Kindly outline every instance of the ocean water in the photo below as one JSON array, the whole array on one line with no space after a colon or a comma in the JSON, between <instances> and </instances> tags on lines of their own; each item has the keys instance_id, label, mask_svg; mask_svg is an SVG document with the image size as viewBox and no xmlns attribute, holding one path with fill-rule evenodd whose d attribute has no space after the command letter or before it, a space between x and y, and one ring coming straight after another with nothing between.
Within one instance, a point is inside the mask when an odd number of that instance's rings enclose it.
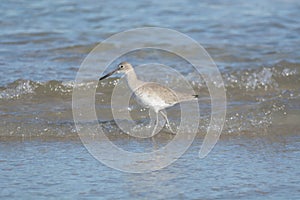
<instances>
[{"instance_id":1,"label":"ocean water","mask_svg":"<svg viewBox=\"0 0 300 200\"><path fill-rule=\"evenodd\" d=\"M300 4L297 0L253 1L249 2L229 1L156 1L148 2L92 1L76 2L66 0L62 1L11 1L0 4L0 155L0 199L66 198L141 199L163 199L167 198L184 199L259 199L300 199L299 143L300 121ZM177 161L170 166L159 171L140 175L123 173L107 167L93 158L80 141L74 124L72 112L72 93L77 71L88 53L100 42L112 35L129 29L152 26L168 28L182 32L203 45L218 66L225 84L227 100L227 112L225 124L221 137L214 149L208 157L202 160L197 157L199 149L205 135L210 118L210 97L205 84L195 73L187 62L173 55L159 51L137 51L124 55L109 66L112 70L119 60L128 60L135 66L150 62L163 62L183 74L192 86L195 92L200 95L199 102L201 116L196 139L187 152ZM155 148L152 140L134 140L120 131L113 119L110 100L111 93L118 82L118 77L114 76L99 83L95 96L97 116L100 124L112 141L126 149L132 149L136 151L151 150ZM142 121L147 118L148 112L133 101L129 108L133 118ZM176 127L180 118L179 105L167 110L172 126ZM163 146L174 137L164 129L156 138L155 145ZM166 73L166 77L156 79L175 86L182 83ZM155 75L156 71L149 69L146 74L139 74L140 79Z\"/></svg>"}]
</instances>

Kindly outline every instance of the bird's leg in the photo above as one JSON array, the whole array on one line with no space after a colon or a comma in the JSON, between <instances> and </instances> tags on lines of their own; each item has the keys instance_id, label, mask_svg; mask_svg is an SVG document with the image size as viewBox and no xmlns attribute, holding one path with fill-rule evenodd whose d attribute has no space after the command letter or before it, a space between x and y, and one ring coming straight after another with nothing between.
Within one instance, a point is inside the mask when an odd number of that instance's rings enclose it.
<instances>
[{"instance_id":1,"label":"bird's leg","mask_svg":"<svg viewBox=\"0 0 300 200\"><path fill-rule=\"evenodd\" d=\"M150 130L149 129L150 133L149 137L155 136L154 135L157 128L157 122L158 124L157 116L157 112L154 111L156 110L150 109L149 110L150 121L149 125L151 129L152 128L154 129Z\"/></svg>"},{"instance_id":2,"label":"bird's leg","mask_svg":"<svg viewBox=\"0 0 300 200\"><path fill-rule=\"evenodd\" d=\"M150 121L150 127L153 127L153 124L155 124L155 126L153 130L152 129L151 137L150 135L153 145L154 149L158 149L157 142L156 144L155 137L153 137L157 128L158 120L158 113L153 110L154 109L149 109ZM155 117L153 115L155 114L156 116L156 120Z\"/></svg>"},{"instance_id":3,"label":"bird's leg","mask_svg":"<svg viewBox=\"0 0 300 200\"><path fill-rule=\"evenodd\" d=\"M165 118L167 124L170 131L174 134L177 132L173 131L170 125L167 115L161 110L159 111L161 115Z\"/></svg>"},{"instance_id":4,"label":"bird's leg","mask_svg":"<svg viewBox=\"0 0 300 200\"><path fill-rule=\"evenodd\" d=\"M158 124L158 112L154 112L156 113L156 119L154 128L152 132L152 136L156 135L155 134L155 132L157 128Z\"/></svg>"},{"instance_id":5,"label":"bird's leg","mask_svg":"<svg viewBox=\"0 0 300 200\"><path fill-rule=\"evenodd\" d=\"M149 109L149 115L150 119L149 123L149 127L152 128L155 123L156 115L155 111L151 109Z\"/></svg>"}]
</instances>

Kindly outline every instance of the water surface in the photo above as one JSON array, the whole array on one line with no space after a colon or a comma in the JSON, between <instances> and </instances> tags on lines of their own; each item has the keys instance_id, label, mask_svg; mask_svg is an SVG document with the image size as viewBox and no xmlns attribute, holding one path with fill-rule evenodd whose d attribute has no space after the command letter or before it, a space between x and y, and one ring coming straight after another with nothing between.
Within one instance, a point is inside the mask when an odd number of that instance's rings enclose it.
<instances>
[{"instance_id":1,"label":"water surface","mask_svg":"<svg viewBox=\"0 0 300 200\"><path fill-rule=\"evenodd\" d=\"M82 198L91 197L108 199L113 198L163 199L167 198L188 199L242 198L247 199L267 198L276 199L298 199L300 195L299 167L300 68L300 11L300 2L291 0L261 1L242 2L236 1L158 1L146 2L92 1L76 2L66 0L62 1L9 1L0 5L0 144L0 199L67 198ZM139 175L122 173L106 167L91 157L79 141L72 117L72 91L76 74L82 61L97 44L111 35L128 29L155 26L174 29L190 36L206 48L220 69L226 88L228 107L225 126L220 140L212 153L204 160L197 159L198 151L210 119L209 93L204 82L200 80L187 62L169 54L159 52L134 52L119 58L128 60L135 65L151 62L164 62L183 74L201 97L199 101L201 116L197 139L185 155L172 165L161 171ZM139 151L153 149L152 140L134 140L121 133L113 120L110 105L110 96L118 78L112 77L98 85L96 100L96 108L100 124L112 140L122 147ZM144 110L133 101L130 108L133 116L143 121L147 116L147 110ZM175 126L179 119L179 106L167 110L171 124ZM173 138L164 130L156 141L160 146ZM177 80L166 76L164 81L176 86L181 83Z\"/></svg>"}]
</instances>

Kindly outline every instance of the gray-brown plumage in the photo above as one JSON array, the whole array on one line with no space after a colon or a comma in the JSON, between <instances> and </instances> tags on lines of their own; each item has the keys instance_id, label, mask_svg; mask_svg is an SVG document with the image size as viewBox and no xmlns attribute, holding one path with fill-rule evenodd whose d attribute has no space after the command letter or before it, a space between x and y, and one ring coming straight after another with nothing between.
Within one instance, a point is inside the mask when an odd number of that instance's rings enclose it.
<instances>
[{"instance_id":1,"label":"gray-brown plumage","mask_svg":"<svg viewBox=\"0 0 300 200\"><path fill-rule=\"evenodd\" d=\"M198 95L178 93L174 93L171 89L157 83L151 82L144 82L138 79L134 70L131 64L127 62L123 62L119 64L117 69L100 78L99 80L102 80L106 78L115 73L119 73L121 72L125 73L128 85L133 92L137 99L139 103L140 103L146 107L152 109L156 114L156 121L155 126L152 132L152 136L154 134L158 124L158 113L160 113L165 119L168 125L172 132L173 132L171 128L166 114L162 112L163 109L174 106L176 104L185 101L189 101L197 99Z\"/></svg>"}]
</instances>

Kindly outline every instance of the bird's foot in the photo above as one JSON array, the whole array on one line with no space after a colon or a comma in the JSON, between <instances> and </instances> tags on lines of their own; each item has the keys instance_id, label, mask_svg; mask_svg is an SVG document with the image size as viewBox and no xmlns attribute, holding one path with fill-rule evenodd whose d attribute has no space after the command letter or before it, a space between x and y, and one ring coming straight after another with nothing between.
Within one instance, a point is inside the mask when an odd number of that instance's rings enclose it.
<instances>
[{"instance_id":1,"label":"bird's foot","mask_svg":"<svg viewBox=\"0 0 300 200\"><path fill-rule=\"evenodd\" d=\"M166 123L166 126L169 131L174 135L176 135L176 133L172 128L170 125L171 124Z\"/></svg>"}]
</instances>

